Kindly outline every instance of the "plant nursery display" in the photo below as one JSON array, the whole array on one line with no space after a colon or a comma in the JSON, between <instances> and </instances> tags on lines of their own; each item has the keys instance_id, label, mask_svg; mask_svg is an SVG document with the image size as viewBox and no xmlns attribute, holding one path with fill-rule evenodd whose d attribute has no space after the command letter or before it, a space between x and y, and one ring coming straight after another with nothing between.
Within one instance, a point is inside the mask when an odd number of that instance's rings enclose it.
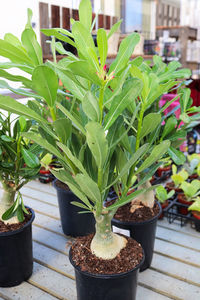
<instances>
[{"instance_id":1,"label":"plant nursery display","mask_svg":"<svg viewBox=\"0 0 200 300\"><path fill-rule=\"evenodd\" d=\"M131 202L131 215L142 206L149 212L155 211L150 220L144 220L146 231L151 222L157 221L160 211L160 205L155 202L153 188L148 182L160 164L159 160L167 153L179 165L184 159L183 154L176 149L186 134L188 124L198 116L188 116L191 111L198 112L197 108L191 108L190 93L175 79L190 76L189 70L176 70L181 66L177 62L166 65L156 55L152 68L140 57L131 62L130 58L135 46L139 41L139 33L132 33L122 41L117 56L107 70L105 66L107 58L108 40L120 26L121 21L114 25L108 34L102 27L97 32L97 48L91 34L94 24L92 20L92 7L89 0L81 0L79 10L79 21L71 20L72 32L60 28L42 29L43 34L53 36L51 45L54 61L42 63L42 53L34 32L30 26L31 14L29 9L29 21L22 35L22 43L12 35L7 35L0 43L0 54L11 61L1 66L1 77L17 80L23 84L22 88L12 91L35 98L25 105L9 97L0 96L0 108L36 121L38 125L38 132L22 132L22 137L33 141L57 157L62 168L50 170L57 179L66 184L69 188L82 202L72 201L74 205L83 209L82 213L93 214L96 222L96 233L81 237L72 246L69 257L75 271L77 282L77 298L81 300L102 299L135 300L138 272L144 261L144 253L140 244L131 238L112 231L111 222L119 209ZM179 92L182 116L185 124L181 126L171 115L163 116L168 104L160 109L157 104L160 96L171 89L176 85L180 85ZM65 41L77 49L78 56L64 50L59 42L55 42L55 38ZM27 77L12 75L2 68L8 69L15 66L28 73ZM107 203L107 196L112 187L118 197L112 203ZM67 55L57 63L56 58L56 51ZM44 117L42 112L45 107L51 116L51 120ZM59 79L69 92L59 89ZM1 81L1 86L6 86L5 81ZM27 92L26 88L31 88L32 92ZM139 233L144 236L144 231ZM128 193L131 188L132 193Z\"/></svg>"},{"instance_id":2,"label":"plant nursery display","mask_svg":"<svg viewBox=\"0 0 200 300\"><path fill-rule=\"evenodd\" d=\"M25 207L22 196L20 192L21 188L29 181L36 177L40 168L40 162L38 158L41 148L36 145L31 143L26 139L21 136L21 132L28 132L32 124L23 117L18 118L13 120L12 116L10 113L6 116L1 113L0 118L0 176L1 186L0 209L0 286L5 287L17 285L31 276L33 267L32 244L32 230L31 226L34 219L34 212L32 209Z\"/></svg>"},{"instance_id":3,"label":"plant nursery display","mask_svg":"<svg viewBox=\"0 0 200 300\"><path fill-rule=\"evenodd\" d=\"M157 200L161 203L162 209L165 209L168 205L168 199L170 199L174 196L175 192L175 190L172 190L168 193L166 189L162 186L160 186L156 188L156 196ZM160 219L164 217L164 216L163 212L160 217Z\"/></svg>"},{"instance_id":4,"label":"plant nursery display","mask_svg":"<svg viewBox=\"0 0 200 300\"><path fill-rule=\"evenodd\" d=\"M193 203L189 206L188 211L192 211L192 213L195 218L195 226L196 230L200 232L200 197L196 197L196 198Z\"/></svg>"},{"instance_id":5,"label":"plant nursery display","mask_svg":"<svg viewBox=\"0 0 200 300\"><path fill-rule=\"evenodd\" d=\"M185 181L181 183L181 191L182 189L183 193L178 193L178 202L179 202L188 206L192 204L200 193L200 182L197 178L190 183ZM179 210L183 215L188 213L188 211L187 207L180 207Z\"/></svg>"}]
</instances>

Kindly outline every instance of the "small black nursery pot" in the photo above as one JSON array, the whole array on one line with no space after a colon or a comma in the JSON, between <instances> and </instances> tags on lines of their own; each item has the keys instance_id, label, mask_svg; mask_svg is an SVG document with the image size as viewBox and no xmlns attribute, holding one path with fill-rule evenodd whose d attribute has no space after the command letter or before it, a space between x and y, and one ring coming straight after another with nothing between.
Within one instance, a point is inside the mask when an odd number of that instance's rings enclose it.
<instances>
[{"instance_id":1,"label":"small black nursery pot","mask_svg":"<svg viewBox=\"0 0 200 300\"><path fill-rule=\"evenodd\" d=\"M57 192L57 195L59 208L61 220L62 229L64 233L65 234L73 237L82 236L95 232L95 221L94 217L92 213L88 213L80 214L79 212L85 210L70 203L74 201L82 203L77 196L75 196L69 189L68 191L60 187L56 184L58 180L54 180L53 184Z\"/></svg>"},{"instance_id":2,"label":"small black nursery pot","mask_svg":"<svg viewBox=\"0 0 200 300\"><path fill-rule=\"evenodd\" d=\"M139 270L144 261L144 255L141 262L133 269L125 273L109 275L97 274L92 274L88 272L84 272L80 270L80 267L76 266L72 259L71 250L70 248L69 258L71 263L75 269L76 284L77 294L77 300L123 300L136 300L136 294L138 275Z\"/></svg>"},{"instance_id":3,"label":"small black nursery pot","mask_svg":"<svg viewBox=\"0 0 200 300\"><path fill-rule=\"evenodd\" d=\"M160 203L158 203L160 210L158 214L152 218L152 219L141 222L123 222L119 220L113 218L112 221L112 225L116 226L117 227L128 231L131 238L135 239L138 243L140 243L143 249L145 254L145 258L144 262L141 266L140 268L140 272L145 270L150 267L152 260L154 247L157 222L158 219L161 214L162 210Z\"/></svg>"},{"instance_id":4,"label":"small black nursery pot","mask_svg":"<svg viewBox=\"0 0 200 300\"><path fill-rule=\"evenodd\" d=\"M0 233L0 287L10 287L18 285L29 278L32 275L33 267L32 238L32 223L35 217L34 211L29 208L29 210L32 215L30 220L21 228L17 230L3 233Z\"/></svg>"}]
</instances>

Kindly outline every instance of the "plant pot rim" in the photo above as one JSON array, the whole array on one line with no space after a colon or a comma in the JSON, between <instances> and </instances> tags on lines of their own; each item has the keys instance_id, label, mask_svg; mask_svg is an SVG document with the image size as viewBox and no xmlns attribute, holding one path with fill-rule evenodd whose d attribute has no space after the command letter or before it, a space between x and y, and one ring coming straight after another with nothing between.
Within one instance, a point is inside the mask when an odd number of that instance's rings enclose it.
<instances>
[{"instance_id":1,"label":"plant pot rim","mask_svg":"<svg viewBox=\"0 0 200 300\"><path fill-rule=\"evenodd\" d=\"M112 220L117 224L117 223L120 224L126 225L129 226L133 225L136 226L140 226L145 224L152 223L159 218L162 212L162 208L160 203L156 200L156 202L158 205L160 210L159 211L157 215L152 218L151 219L139 222L129 221L121 221L117 219L114 218L114 216Z\"/></svg>"},{"instance_id":2,"label":"plant pot rim","mask_svg":"<svg viewBox=\"0 0 200 300\"><path fill-rule=\"evenodd\" d=\"M17 234L21 232L33 222L35 218L35 213L33 209L27 206L25 207L30 210L31 214L31 219L22 227L16 230L12 231L4 232L0 233L0 237L12 236L13 235Z\"/></svg>"},{"instance_id":3,"label":"plant pot rim","mask_svg":"<svg viewBox=\"0 0 200 300\"><path fill-rule=\"evenodd\" d=\"M138 265L137 265L132 269L126 272L114 274L94 274L87 271L82 271L79 266L76 265L72 259L72 247L70 247L69 254L69 258L70 262L75 269L80 273L84 275L88 275L89 277L103 279L108 279L106 280L125 277L129 274L135 271L140 268L143 264L145 259L145 256L143 248L142 249L143 256L142 259Z\"/></svg>"},{"instance_id":4,"label":"plant pot rim","mask_svg":"<svg viewBox=\"0 0 200 300\"><path fill-rule=\"evenodd\" d=\"M69 189L68 191L56 185L56 182L60 180L56 179L54 180L53 180L52 184L55 189L58 190L59 190L67 194L73 194L71 190Z\"/></svg>"},{"instance_id":5,"label":"plant pot rim","mask_svg":"<svg viewBox=\"0 0 200 300\"><path fill-rule=\"evenodd\" d=\"M192 211L193 217L198 220L200 220L200 214L198 215L196 211Z\"/></svg>"}]
</instances>

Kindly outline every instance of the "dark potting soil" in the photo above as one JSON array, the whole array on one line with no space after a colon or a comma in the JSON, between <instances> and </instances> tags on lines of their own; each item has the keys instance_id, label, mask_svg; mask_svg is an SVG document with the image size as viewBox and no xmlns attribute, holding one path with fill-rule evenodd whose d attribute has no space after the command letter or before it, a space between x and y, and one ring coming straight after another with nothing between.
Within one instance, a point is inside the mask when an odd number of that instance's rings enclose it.
<instances>
[{"instance_id":1,"label":"dark potting soil","mask_svg":"<svg viewBox=\"0 0 200 300\"><path fill-rule=\"evenodd\" d=\"M80 267L82 271L86 271L93 274L117 274L129 271L138 265L141 261L143 257L142 246L134 240L130 238L126 237L128 241L126 247L121 250L117 257L111 260L106 260L98 258L93 254L91 252L90 247L91 241L93 237L93 234L86 236L77 238L75 243L72 246L72 259L76 265Z\"/></svg>"},{"instance_id":2,"label":"dark potting soil","mask_svg":"<svg viewBox=\"0 0 200 300\"><path fill-rule=\"evenodd\" d=\"M129 203L119 208L118 209L114 217L115 219L126 222L131 222L129 221L136 222L141 222L152 219L154 216L158 215L158 214L160 210L159 205L155 202L154 206L151 210L149 207L144 206L135 210L134 213L130 213L131 203ZM142 206L142 203L141 204Z\"/></svg>"},{"instance_id":3,"label":"dark potting soil","mask_svg":"<svg viewBox=\"0 0 200 300\"><path fill-rule=\"evenodd\" d=\"M6 232L13 231L17 230L21 228L30 220L32 215L31 214L27 215L26 213L25 218L25 220L23 222L14 224L6 224L2 221L0 219L0 233Z\"/></svg>"},{"instance_id":4,"label":"dark potting soil","mask_svg":"<svg viewBox=\"0 0 200 300\"><path fill-rule=\"evenodd\" d=\"M67 185L64 183L58 180L57 179L55 183L56 185L56 186L67 191L69 191L70 190L68 186L69 185Z\"/></svg>"}]
</instances>

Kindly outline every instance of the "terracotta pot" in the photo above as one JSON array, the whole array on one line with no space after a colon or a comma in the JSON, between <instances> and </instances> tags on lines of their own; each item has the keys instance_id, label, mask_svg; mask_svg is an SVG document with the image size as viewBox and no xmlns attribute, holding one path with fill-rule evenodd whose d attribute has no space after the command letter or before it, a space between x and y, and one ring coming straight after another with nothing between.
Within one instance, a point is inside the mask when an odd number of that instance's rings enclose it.
<instances>
[{"instance_id":1,"label":"terracotta pot","mask_svg":"<svg viewBox=\"0 0 200 300\"><path fill-rule=\"evenodd\" d=\"M169 205L169 201L167 199L165 202L161 204L162 210L163 210ZM162 212L159 218L159 219L163 219L164 215L164 213Z\"/></svg>"},{"instance_id":2,"label":"terracotta pot","mask_svg":"<svg viewBox=\"0 0 200 300\"><path fill-rule=\"evenodd\" d=\"M169 193L171 190L175 190L176 193L182 193L183 192L182 189L178 188L177 189L172 181L170 183L169 181L166 185L166 188Z\"/></svg>"},{"instance_id":3,"label":"terracotta pot","mask_svg":"<svg viewBox=\"0 0 200 300\"><path fill-rule=\"evenodd\" d=\"M157 173L158 177L163 177L161 176L170 175L168 173L170 172L172 168L170 164L169 166L164 167L160 167L157 169Z\"/></svg>"},{"instance_id":4,"label":"terracotta pot","mask_svg":"<svg viewBox=\"0 0 200 300\"><path fill-rule=\"evenodd\" d=\"M200 232L200 212L194 211L192 211L193 217L194 215L195 221L194 219L195 227L196 231Z\"/></svg>"},{"instance_id":5,"label":"terracotta pot","mask_svg":"<svg viewBox=\"0 0 200 300\"><path fill-rule=\"evenodd\" d=\"M179 213L183 215L187 215L188 213L188 208L193 202L191 201L187 201L185 195L183 193L179 193L181 194L178 194L178 199L177 197L178 202L187 206L187 207L183 207L179 206L181 207L178 206L178 213Z\"/></svg>"}]
</instances>

